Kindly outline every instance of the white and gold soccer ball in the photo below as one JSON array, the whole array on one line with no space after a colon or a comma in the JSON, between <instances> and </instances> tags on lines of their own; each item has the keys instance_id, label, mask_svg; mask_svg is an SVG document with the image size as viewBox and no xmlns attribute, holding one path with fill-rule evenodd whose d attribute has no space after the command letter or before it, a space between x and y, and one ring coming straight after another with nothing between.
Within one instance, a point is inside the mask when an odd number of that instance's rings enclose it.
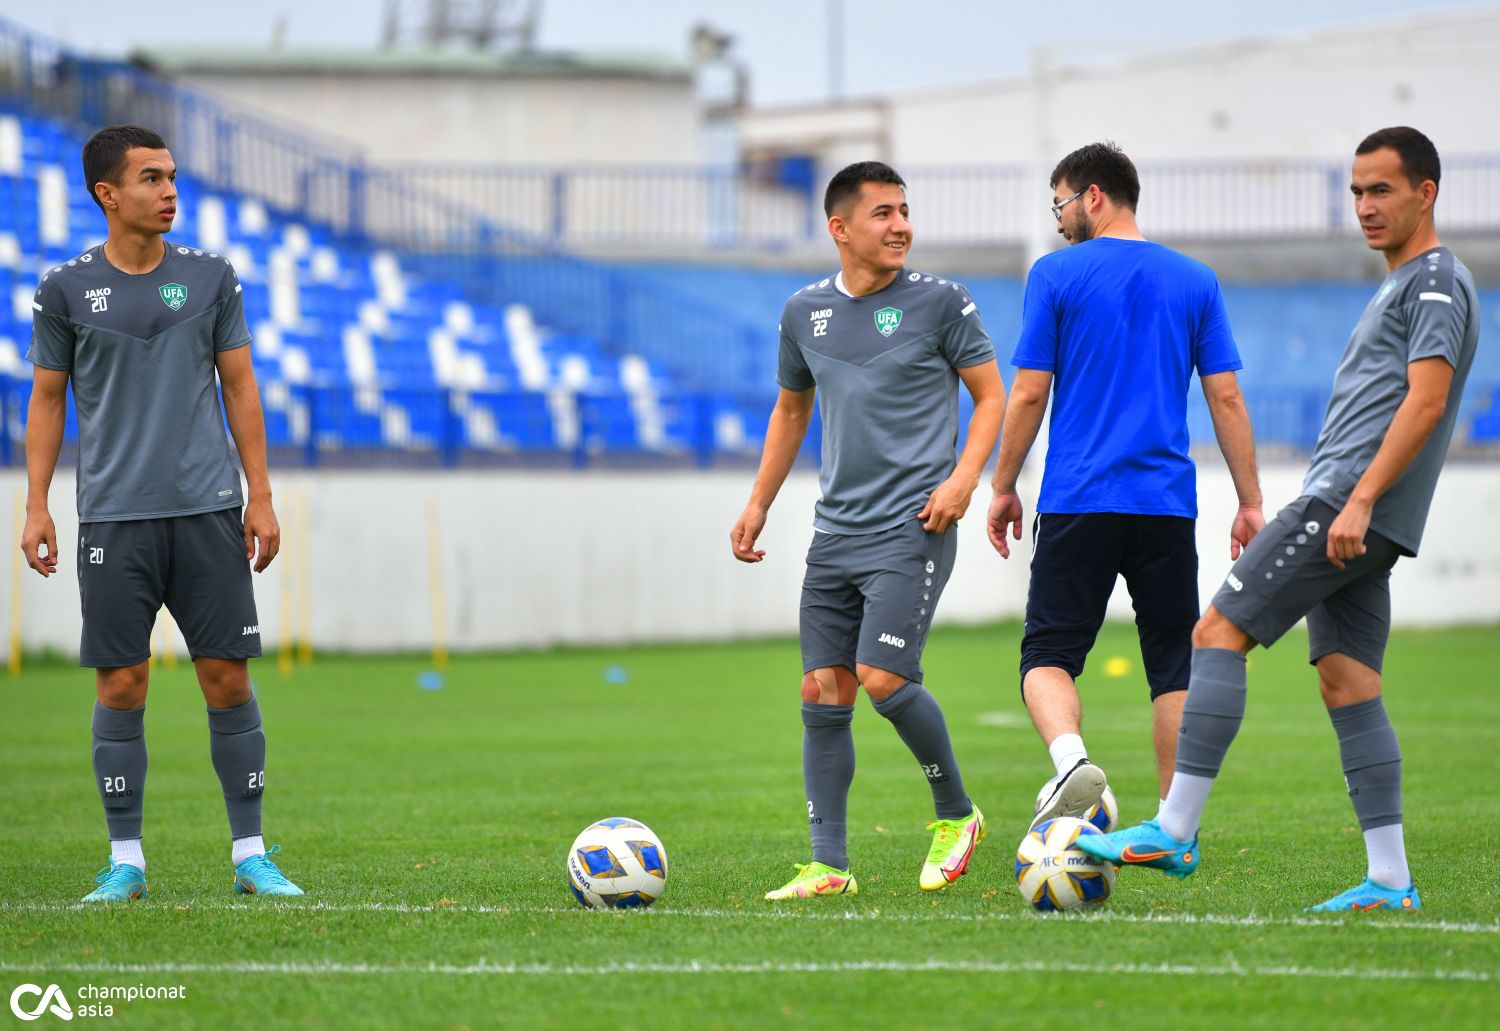
<instances>
[{"instance_id":1,"label":"white and gold soccer ball","mask_svg":"<svg viewBox=\"0 0 1500 1031\"><path fill-rule=\"evenodd\" d=\"M1076 818L1061 817L1046 822L1027 833L1018 847L1015 874L1020 895L1036 910L1046 912L1065 910L1102 903L1109 897L1115 881L1116 869L1112 863L1088 855L1075 846L1080 836L1101 834L1093 824Z\"/></svg>"},{"instance_id":2,"label":"white and gold soccer ball","mask_svg":"<svg viewBox=\"0 0 1500 1031\"><path fill-rule=\"evenodd\" d=\"M661 895L666 882L668 867L666 852L658 836L641 822L626 817L609 817L590 825L577 836L569 850L566 864L570 889L580 905L599 910L647 907Z\"/></svg>"}]
</instances>

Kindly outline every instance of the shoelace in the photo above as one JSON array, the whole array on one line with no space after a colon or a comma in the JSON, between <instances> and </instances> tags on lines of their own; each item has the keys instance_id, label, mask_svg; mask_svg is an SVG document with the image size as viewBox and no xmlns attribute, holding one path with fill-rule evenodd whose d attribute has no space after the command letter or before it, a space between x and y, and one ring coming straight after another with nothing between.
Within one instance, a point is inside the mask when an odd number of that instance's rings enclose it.
<instances>
[{"instance_id":1,"label":"shoelace","mask_svg":"<svg viewBox=\"0 0 1500 1031\"><path fill-rule=\"evenodd\" d=\"M281 846L277 844L272 846L266 853L247 859L243 865L248 867L247 871L251 876L264 879L271 884L291 884L270 857L281 852Z\"/></svg>"},{"instance_id":2,"label":"shoelace","mask_svg":"<svg viewBox=\"0 0 1500 1031\"><path fill-rule=\"evenodd\" d=\"M963 821L940 820L927 824L927 830L937 830L928 858L928 862L940 862L946 859L953 848L960 839Z\"/></svg>"}]
</instances>

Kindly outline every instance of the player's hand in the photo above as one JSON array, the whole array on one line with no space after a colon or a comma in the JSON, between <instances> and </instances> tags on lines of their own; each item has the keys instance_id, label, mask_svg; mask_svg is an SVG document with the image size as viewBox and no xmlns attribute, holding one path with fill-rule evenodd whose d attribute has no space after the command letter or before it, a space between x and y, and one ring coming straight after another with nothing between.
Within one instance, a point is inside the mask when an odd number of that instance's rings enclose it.
<instances>
[{"instance_id":1,"label":"player's hand","mask_svg":"<svg viewBox=\"0 0 1500 1031\"><path fill-rule=\"evenodd\" d=\"M1326 551L1330 562L1342 571L1346 562L1366 553L1365 539L1371 516L1371 507L1351 500L1337 516L1328 530Z\"/></svg>"},{"instance_id":2,"label":"player's hand","mask_svg":"<svg viewBox=\"0 0 1500 1031\"><path fill-rule=\"evenodd\" d=\"M1236 559L1265 525L1265 521L1261 505L1241 505L1232 524L1230 548L1231 560Z\"/></svg>"},{"instance_id":3,"label":"player's hand","mask_svg":"<svg viewBox=\"0 0 1500 1031\"><path fill-rule=\"evenodd\" d=\"M754 546L766 522L767 511L764 507L751 503L745 509L731 531L731 547L735 558L742 562L753 563L762 561L766 554L764 550L756 550Z\"/></svg>"},{"instance_id":4,"label":"player's hand","mask_svg":"<svg viewBox=\"0 0 1500 1031\"><path fill-rule=\"evenodd\" d=\"M989 540L996 551L1007 560L1011 552L1005 531L1009 528L1015 540L1021 540L1024 511L1022 503L1018 495L1012 491L994 494L988 513L987 528Z\"/></svg>"},{"instance_id":5,"label":"player's hand","mask_svg":"<svg viewBox=\"0 0 1500 1031\"><path fill-rule=\"evenodd\" d=\"M258 573L266 569L279 552L280 540L280 530L271 502L267 499L251 501L246 507L244 521L244 539L247 561L254 561L254 571Z\"/></svg>"},{"instance_id":6,"label":"player's hand","mask_svg":"<svg viewBox=\"0 0 1500 1031\"><path fill-rule=\"evenodd\" d=\"M27 513L20 545L27 564L45 578L56 572L58 563L58 547L55 526L49 512L44 509ZM42 554L43 546L46 553Z\"/></svg>"},{"instance_id":7,"label":"player's hand","mask_svg":"<svg viewBox=\"0 0 1500 1031\"><path fill-rule=\"evenodd\" d=\"M976 483L956 474L947 479L932 492L918 517L923 523L924 530L935 533L944 532L961 519L968 509Z\"/></svg>"}]
</instances>

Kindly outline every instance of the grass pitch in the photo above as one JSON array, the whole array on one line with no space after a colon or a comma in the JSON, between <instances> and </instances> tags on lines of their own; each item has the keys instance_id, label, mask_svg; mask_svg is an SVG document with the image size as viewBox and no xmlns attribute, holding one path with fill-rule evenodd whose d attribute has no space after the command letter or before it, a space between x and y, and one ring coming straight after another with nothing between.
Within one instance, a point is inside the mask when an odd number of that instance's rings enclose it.
<instances>
[{"instance_id":1,"label":"grass pitch","mask_svg":"<svg viewBox=\"0 0 1500 1031\"><path fill-rule=\"evenodd\" d=\"M1427 909L1418 914L1307 916L1301 910L1363 877L1363 844L1342 784L1336 745L1299 637L1252 656L1250 712L1207 812L1200 871L1184 883L1144 870L1122 870L1112 900L1094 912L1046 917L1030 913L1013 888L1012 856L1049 765L1019 702L1015 676L1018 626L935 631L927 651L928 684L944 704L968 788L991 822L966 879L936 896L916 889L932 809L923 776L890 727L862 700L854 722L859 762L850 808L850 844L859 897L773 905L759 898L807 858L795 642L457 657L438 691L419 688L422 660L323 658L283 679L270 661L252 667L269 733L266 840L284 844L283 868L309 895L283 904L232 895L226 820L208 752L204 710L188 666L155 672L147 720L150 753L145 832L151 899L123 906L78 908L108 850L89 760L90 674L67 665L35 665L0 689L0 989L56 982L78 1010L85 986L187 986L186 999L112 1001L117 1026L598 1027L629 1025L759 1028L772 1024L850 1027L1055 1026L1078 1015L1174 1026L1481 1026L1500 1002L1500 695L1495 690L1500 637L1494 628L1394 635L1387 664L1387 701L1406 755L1406 823L1412 866ZM1155 812L1148 701L1132 627L1106 626L1082 686L1090 755L1108 771L1127 823ZM667 894L645 913L593 913L577 907L565 886L564 849L583 825L615 813L641 818L663 837L672 864ZM1099 672L1112 655L1128 660L1122 677Z\"/></svg>"}]
</instances>

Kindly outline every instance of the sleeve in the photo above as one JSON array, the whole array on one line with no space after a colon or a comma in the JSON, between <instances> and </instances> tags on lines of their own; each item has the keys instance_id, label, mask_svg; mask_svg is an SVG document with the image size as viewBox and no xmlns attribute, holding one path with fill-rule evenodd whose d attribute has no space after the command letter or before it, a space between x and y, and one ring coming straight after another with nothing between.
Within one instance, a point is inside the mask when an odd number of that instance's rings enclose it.
<instances>
[{"instance_id":1,"label":"sleeve","mask_svg":"<svg viewBox=\"0 0 1500 1031\"><path fill-rule=\"evenodd\" d=\"M225 258L225 273L221 279L214 333L214 346L216 351L230 350L249 344L251 337L244 316L242 287L230 262Z\"/></svg>"},{"instance_id":2,"label":"sleeve","mask_svg":"<svg viewBox=\"0 0 1500 1031\"><path fill-rule=\"evenodd\" d=\"M1243 364L1233 338L1221 289L1216 277L1211 276L1198 323L1198 329L1193 345L1193 360L1199 377L1243 369Z\"/></svg>"},{"instance_id":3,"label":"sleeve","mask_svg":"<svg viewBox=\"0 0 1500 1031\"><path fill-rule=\"evenodd\" d=\"M1408 344L1408 363L1431 357L1441 357L1453 368L1458 368L1470 314L1470 293L1458 282L1450 255L1435 268L1429 267L1416 295L1405 307Z\"/></svg>"},{"instance_id":4,"label":"sleeve","mask_svg":"<svg viewBox=\"0 0 1500 1031\"><path fill-rule=\"evenodd\" d=\"M780 345L778 361L777 382L783 388L796 392L801 392L814 388L815 381L797 342L783 330L780 335Z\"/></svg>"},{"instance_id":5,"label":"sleeve","mask_svg":"<svg viewBox=\"0 0 1500 1031\"><path fill-rule=\"evenodd\" d=\"M959 285L958 290L950 293L958 303L958 307L941 333L939 345L945 357L954 368L966 368L985 363L995 358L993 343L977 311L977 307L966 287Z\"/></svg>"},{"instance_id":6,"label":"sleeve","mask_svg":"<svg viewBox=\"0 0 1500 1031\"><path fill-rule=\"evenodd\" d=\"M1021 333L1011 363L1017 367L1048 371L1056 371L1059 333L1054 288L1037 264L1033 266L1027 278L1023 301Z\"/></svg>"},{"instance_id":7,"label":"sleeve","mask_svg":"<svg viewBox=\"0 0 1500 1031\"><path fill-rule=\"evenodd\" d=\"M72 371L76 337L63 293L56 280L44 280L39 285L32 302L32 338L26 357L33 365L57 371Z\"/></svg>"}]
</instances>

